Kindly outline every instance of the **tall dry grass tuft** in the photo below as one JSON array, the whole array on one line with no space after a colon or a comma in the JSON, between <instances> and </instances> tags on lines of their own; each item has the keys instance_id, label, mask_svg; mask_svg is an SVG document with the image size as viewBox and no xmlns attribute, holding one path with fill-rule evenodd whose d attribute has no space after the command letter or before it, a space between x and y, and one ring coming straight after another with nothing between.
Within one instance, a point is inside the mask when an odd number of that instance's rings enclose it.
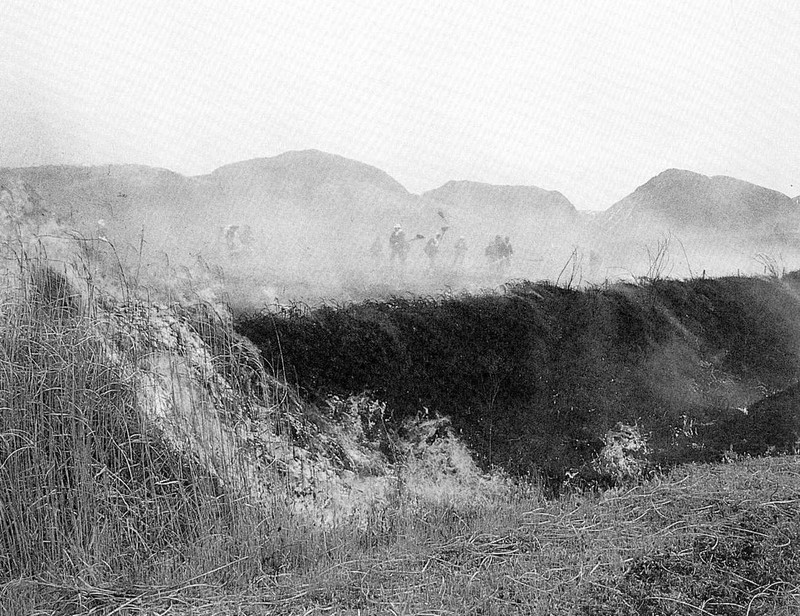
<instances>
[{"instance_id":1,"label":"tall dry grass tuft","mask_svg":"<svg viewBox=\"0 0 800 616\"><path fill-rule=\"evenodd\" d=\"M311 571L374 555L428 533L418 520L449 519L467 506L455 496L466 490L475 497L487 484L451 437L435 453L416 446L398 456L382 454L369 429L360 439L312 415L290 388L267 376L256 353L233 330L227 315L206 304L160 307L119 296L105 297L99 288L76 290L69 277L44 261L20 259L15 273L6 278L0 309L0 613L100 613L127 606L168 604L176 595L184 602L218 592L232 593L274 580L287 571ZM307 492L305 464L324 467L333 486L339 473L351 482L336 493ZM374 455L375 462L354 474L338 467L330 452L351 445L346 462L356 455ZM155 384L158 380L180 400L159 422ZM433 455L447 461L445 475L438 477ZM267 447L290 449L288 457L280 458ZM241 462L255 451L260 466ZM425 492L425 481L436 485L436 498ZM300 464L299 474L285 467ZM445 485L453 497L441 497ZM416 441L430 437L424 430Z\"/></svg>"},{"instance_id":2,"label":"tall dry grass tuft","mask_svg":"<svg viewBox=\"0 0 800 616\"><path fill-rule=\"evenodd\" d=\"M218 585L248 583L283 565L283 553L291 557L292 549L280 550L304 534L278 483L274 499L255 504L243 491L224 484L217 467L204 464L210 458L182 449L142 410L153 401L143 399L141 368L158 342L140 340L153 332L132 322L127 332L125 318L112 318L94 302L103 302L101 290L77 293L66 277L44 261L19 260L17 271L5 278L0 307L0 613L82 613L170 595L178 589L190 595ZM193 328L204 333L217 332L214 360L228 366L232 382L250 374L255 367L240 364L245 356L232 337L220 337L224 326L210 311L194 314ZM286 529L279 538L270 535L280 524Z\"/></svg>"},{"instance_id":3,"label":"tall dry grass tuft","mask_svg":"<svg viewBox=\"0 0 800 616\"><path fill-rule=\"evenodd\" d=\"M164 551L179 543L191 542L205 529L221 524L229 512L215 480L173 451L142 419L137 410L137 396L129 377L109 355L109 348L96 324L80 309L65 278L48 267L31 265L16 289L6 295L0 315L0 510L2 525L0 536L0 571L4 575L32 575L48 570L86 574L97 571L135 578Z\"/></svg>"}]
</instances>

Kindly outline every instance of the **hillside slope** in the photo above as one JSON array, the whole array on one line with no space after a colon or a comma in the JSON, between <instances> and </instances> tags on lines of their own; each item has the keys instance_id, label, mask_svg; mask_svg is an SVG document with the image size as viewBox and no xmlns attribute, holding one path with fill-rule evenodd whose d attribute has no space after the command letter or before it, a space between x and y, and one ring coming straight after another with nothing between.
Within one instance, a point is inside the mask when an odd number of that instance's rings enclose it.
<instances>
[{"instance_id":1,"label":"hillside slope","mask_svg":"<svg viewBox=\"0 0 800 616\"><path fill-rule=\"evenodd\" d=\"M577 211L567 198L558 191L549 191L533 186L516 186L496 185L467 181L451 181L440 187L423 193L424 197L449 205L459 205L487 212L490 216L506 219L511 215L523 217L536 217L545 224L559 224L578 221Z\"/></svg>"},{"instance_id":2,"label":"hillside slope","mask_svg":"<svg viewBox=\"0 0 800 616\"><path fill-rule=\"evenodd\" d=\"M352 270L364 273L377 267L369 247L377 240L385 253L388 249L388 237L394 224L401 223L413 233L433 234L442 224L435 210L428 208L385 173L369 165L313 150L227 165L207 175L188 178L166 170L130 165L114 165L95 167L57 166L0 170L0 183L23 182L41 197L44 206L66 226L73 228L87 238L108 237L127 265L189 269L194 276L204 274L197 268L224 268L228 280L242 280L243 288L268 288L270 294L257 297L257 301L274 300L276 288L289 287L299 296L304 287L321 296L341 292L341 277ZM421 244L414 244L413 258L422 265Z\"/></svg>"},{"instance_id":3,"label":"hillside slope","mask_svg":"<svg viewBox=\"0 0 800 616\"><path fill-rule=\"evenodd\" d=\"M677 232L687 231L694 233L753 233L771 231L774 224L800 221L800 213L792 199L781 193L727 176L716 176L710 177L684 170L670 169L653 178L607 210L603 217L608 227L632 233L652 232L665 229Z\"/></svg>"},{"instance_id":4,"label":"hillside slope","mask_svg":"<svg viewBox=\"0 0 800 616\"><path fill-rule=\"evenodd\" d=\"M732 608L730 613L796 613L798 604L798 472L795 458L736 458L794 450L798 437L798 289L792 281L735 278L619 287L588 292L523 283L502 294L374 302L304 314L297 309L244 321L276 368L266 370L252 345L233 331L224 308L202 302L169 306L75 288L50 264L23 259L3 290L0 440L0 512L6 532L0 533L0 613L65 613L195 614L383 611L477 613L501 607L527 614L590 614L657 613L674 605ZM505 472L482 473L461 438L470 439L485 465L546 474L555 490L578 483L581 489L546 499L540 482L510 480ZM641 471L709 458L726 460L725 465L685 465L642 482ZM0 196L12 214L33 207L20 186ZM382 397L345 394L368 380ZM279 375L305 384L305 397ZM441 409L451 412L453 423L434 417Z\"/></svg>"},{"instance_id":5,"label":"hillside slope","mask_svg":"<svg viewBox=\"0 0 800 616\"><path fill-rule=\"evenodd\" d=\"M275 196L293 197L298 193L312 194L336 188L346 190L353 185L371 186L378 189L407 196L408 191L398 182L378 168L339 156L314 150L288 152L271 158L262 158L225 165L204 176L198 178L230 188L237 187L245 192L254 191L269 193Z\"/></svg>"},{"instance_id":6,"label":"hillside slope","mask_svg":"<svg viewBox=\"0 0 800 616\"><path fill-rule=\"evenodd\" d=\"M656 176L598 216L594 242L603 253L607 262L615 267L632 271L647 271L659 244L672 243L668 274L686 276L706 270L716 275L743 272L760 273L759 254L796 265L800 256L800 209L797 203L782 193L726 176L707 176L684 170L670 169Z\"/></svg>"},{"instance_id":7,"label":"hillside slope","mask_svg":"<svg viewBox=\"0 0 800 616\"><path fill-rule=\"evenodd\" d=\"M226 165L206 175L187 177L165 170L132 165L113 165L94 167L57 166L0 170L0 178L27 183L60 221L88 238L107 237L124 262L138 268L186 270L196 277L206 276L204 269L224 268L226 282L238 297L255 305L281 298L347 297L353 287L356 297L363 297L371 286L376 291L412 289L422 293L446 287L494 285L501 281L483 252L496 235L509 236L516 252L504 276L536 278L555 277L575 246L582 243L583 222L572 205L561 193L523 186L494 186L468 182L451 182L422 196L412 195L386 172L362 163L313 149ZM388 238L394 224L401 224L412 240L408 264L402 271L390 264ZM426 240L447 227L440 249L440 268L434 273L423 249ZM455 266L455 243L463 235L467 246L462 264Z\"/></svg>"}]
</instances>

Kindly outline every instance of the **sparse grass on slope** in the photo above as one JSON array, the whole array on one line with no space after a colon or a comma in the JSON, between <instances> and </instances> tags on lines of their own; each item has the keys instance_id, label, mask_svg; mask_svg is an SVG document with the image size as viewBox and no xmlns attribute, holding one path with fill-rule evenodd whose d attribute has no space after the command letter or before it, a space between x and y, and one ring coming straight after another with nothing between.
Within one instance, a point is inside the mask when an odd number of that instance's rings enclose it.
<instances>
[{"instance_id":1,"label":"sparse grass on slope","mask_svg":"<svg viewBox=\"0 0 800 616\"><path fill-rule=\"evenodd\" d=\"M369 558L329 565L292 578L292 605L274 612L287 614L315 608L317 613L344 614L373 613L599 615L677 614L754 615L794 614L800 609L800 477L796 457L766 460L746 460L736 464L687 467L635 488L610 491L603 494L570 495L551 502L524 495L515 500L470 509L444 508L428 512L393 544ZM289 599L289 594L278 594L275 599Z\"/></svg>"},{"instance_id":2,"label":"sparse grass on slope","mask_svg":"<svg viewBox=\"0 0 800 616\"><path fill-rule=\"evenodd\" d=\"M165 309L105 300L95 293L96 304L72 293L66 279L43 264L22 263L22 278L6 281L0 321L0 614L141 614L182 605L213 605L216 596L242 592L251 587L272 587L282 575L347 554L371 554L395 541L398 533L425 506L442 501L484 502L507 487L481 475L464 449L439 420L424 417L407 431L419 433L403 440L387 433L385 425L358 426L382 421L382 405L358 396L308 411L294 393L259 374L260 363L231 329L204 306ZM322 467L333 484L336 471L351 476L352 495L315 490L306 480ZM220 441L203 442L220 425L216 420L230 422L243 438L227 458L214 456ZM236 482L227 481L238 466L222 470L216 461L242 459L255 450L260 451L258 476L242 473ZM179 418L185 427L197 422L195 432L169 432L170 424L158 422L158 413L187 415ZM357 442L356 427L363 429L362 440L392 447L392 463ZM160 392L182 403L174 407L153 405ZM188 390L193 383L211 387L205 394L220 398L210 407L200 390ZM208 359L208 366L192 374L191 355ZM277 432L283 425L296 439L288 442ZM165 390L154 390L154 379L163 377ZM260 499L254 498L250 482L258 482ZM171 344L183 335L185 348ZM249 429L260 420L258 435ZM284 445L290 456L278 457Z\"/></svg>"}]
</instances>

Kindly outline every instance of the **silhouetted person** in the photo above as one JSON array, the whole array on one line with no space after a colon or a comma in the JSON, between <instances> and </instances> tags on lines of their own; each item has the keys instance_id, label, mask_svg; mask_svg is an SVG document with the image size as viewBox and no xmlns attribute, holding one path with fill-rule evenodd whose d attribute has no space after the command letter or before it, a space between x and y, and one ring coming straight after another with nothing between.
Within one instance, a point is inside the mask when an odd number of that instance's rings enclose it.
<instances>
[{"instance_id":1,"label":"silhouetted person","mask_svg":"<svg viewBox=\"0 0 800 616\"><path fill-rule=\"evenodd\" d=\"M239 227L236 225L229 225L225 231L225 240L227 249L229 254L233 254L236 250L236 238Z\"/></svg>"},{"instance_id":2,"label":"silhouetted person","mask_svg":"<svg viewBox=\"0 0 800 616\"><path fill-rule=\"evenodd\" d=\"M436 235L428 240L425 246L424 251L429 260L429 266L432 270L436 267L437 259L440 247L441 237L442 239L442 233L436 233Z\"/></svg>"},{"instance_id":3,"label":"silhouetted person","mask_svg":"<svg viewBox=\"0 0 800 616\"><path fill-rule=\"evenodd\" d=\"M390 260L393 262L398 259L401 265L405 265L410 247L410 245L406 237L405 233L402 229L400 224L395 225L392 233L389 239L391 253Z\"/></svg>"},{"instance_id":4,"label":"silhouetted person","mask_svg":"<svg viewBox=\"0 0 800 616\"><path fill-rule=\"evenodd\" d=\"M501 267L506 269L510 266L511 258L514 252L512 245L511 245L509 236L506 236L503 242L501 252L502 253L501 260Z\"/></svg>"},{"instance_id":5,"label":"silhouetted person","mask_svg":"<svg viewBox=\"0 0 800 616\"><path fill-rule=\"evenodd\" d=\"M494 271L499 271L501 267L505 252L505 244L502 236L497 235L492 243L491 243L486 247L485 252L489 265Z\"/></svg>"}]
</instances>

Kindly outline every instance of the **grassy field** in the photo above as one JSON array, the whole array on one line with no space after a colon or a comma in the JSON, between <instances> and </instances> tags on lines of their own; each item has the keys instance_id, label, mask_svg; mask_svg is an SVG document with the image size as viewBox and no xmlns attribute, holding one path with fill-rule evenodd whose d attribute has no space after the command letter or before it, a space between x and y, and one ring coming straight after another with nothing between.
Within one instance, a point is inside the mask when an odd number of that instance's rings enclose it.
<instances>
[{"instance_id":1,"label":"grassy field","mask_svg":"<svg viewBox=\"0 0 800 616\"><path fill-rule=\"evenodd\" d=\"M5 582L0 597L6 613L187 614L543 614L624 615L665 614L763 615L796 614L800 608L800 460L792 457L741 460L730 464L688 466L642 484L598 493L566 495L554 500L543 500L534 489L520 489L473 503L457 497L423 501L399 499L387 507L370 512L365 524L349 524L327 529L276 529L270 543L283 542L285 552L273 555L272 567L246 562L257 556L246 552L174 583L102 584L82 576L67 578L54 576Z\"/></svg>"},{"instance_id":2,"label":"grassy field","mask_svg":"<svg viewBox=\"0 0 800 616\"><path fill-rule=\"evenodd\" d=\"M554 498L536 474L526 477L476 465L454 429L427 413L392 424L383 407L363 397L363 415L348 414L347 402L305 401L254 362L230 327L204 306L159 308L157 323L138 323L151 308L73 292L64 276L28 263L4 295L0 317L0 613L48 615L329 614L572 614L595 615L674 614L754 615L795 614L800 611L800 459L793 457L752 458L731 452L718 464L685 464L604 490L576 481ZM244 449L261 450L286 438L301 463L333 469L328 481L340 487L339 502L280 466L281 459L261 453L260 475L233 482L198 438L184 446L141 411L151 402L141 385L166 376L175 398L185 390L197 395L181 409L210 411L190 421L217 420L220 433L243 434ZM626 332L622 354L640 357L635 333ZM486 308L490 322L498 304L478 298L471 305ZM574 298L571 291L552 290L556 300ZM360 439L361 463L347 444ZM257 499L247 483L258 479L261 492ZM797 413L789 395L782 414ZM203 371L190 358L208 358ZM725 361L752 361L735 353ZM776 292L770 305L779 305L784 296ZM254 438L256 424L270 427ZM502 306L521 307L513 297Z\"/></svg>"},{"instance_id":3,"label":"grassy field","mask_svg":"<svg viewBox=\"0 0 800 616\"><path fill-rule=\"evenodd\" d=\"M800 607L800 554L797 550L800 477L796 458L741 461L737 464L687 467L642 485L594 494L574 494L546 502L529 493L475 507L444 505L408 516L401 513L388 544L359 555L347 553L304 572L295 572L282 579L292 593L274 595L272 608L279 612L296 613L313 608L317 613L476 614L794 614Z\"/></svg>"}]
</instances>

